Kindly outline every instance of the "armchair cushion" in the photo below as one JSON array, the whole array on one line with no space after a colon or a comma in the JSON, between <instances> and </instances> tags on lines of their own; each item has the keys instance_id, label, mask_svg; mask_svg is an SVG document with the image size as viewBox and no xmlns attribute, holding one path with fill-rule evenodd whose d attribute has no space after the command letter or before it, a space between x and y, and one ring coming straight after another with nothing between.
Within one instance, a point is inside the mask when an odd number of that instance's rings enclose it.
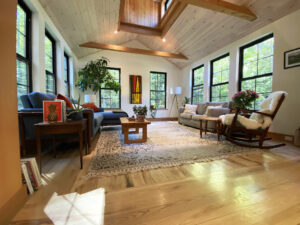
<instances>
[{"instance_id":1,"label":"armchair cushion","mask_svg":"<svg viewBox=\"0 0 300 225\"><path fill-rule=\"evenodd\" d=\"M247 129L255 130L261 128L262 128L262 124L252 119L249 119L243 116L238 115L237 121L239 124ZM229 126L231 125L234 118L235 114L226 114L228 115L223 115L219 117L222 119L222 123Z\"/></svg>"}]
</instances>

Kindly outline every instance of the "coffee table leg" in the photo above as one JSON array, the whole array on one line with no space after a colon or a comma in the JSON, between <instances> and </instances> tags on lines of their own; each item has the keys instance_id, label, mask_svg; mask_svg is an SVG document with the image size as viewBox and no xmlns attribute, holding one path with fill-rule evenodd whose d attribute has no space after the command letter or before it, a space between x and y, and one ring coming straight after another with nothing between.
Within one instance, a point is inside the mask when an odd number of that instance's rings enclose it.
<instances>
[{"instance_id":1,"label":"coffee table leg","mask_svg":"<svg viewBox=\"0 0 300 225\"><path fill-rule=\"evenodd\" d=\"M221 127L220 122L221 121L217 121L217 131L218 141L220 141L220 125Z\"/></svg>"},{"instance_id":2,"label":"coffee table leg","mask_svg":"<svg viewBox=\"0 0 300 225\"><path fill-rule=\"evenodd\" d=\"M129 127L125 126L127 127L124 127L124 144L128 144L128 139Z\"/></svg>"},{"instance_id":3,"label":"coffee table leg","mask_svg":"<svg viewBox=\"0 0 300 225\"><path fill-rule=\"evenodd\" d=\"M207 128L208 122L209 121L205 120L205 136L207 133Z\"/></svg>"},{"instance_id":4,"label":"coffee table leg","mask_svg":"<svg viewBox=\"0 0 300 225\"><path fill-rule=\"evenodd\" d=\"M37 157L37 161L39 168L40 174L42 171L41 155L41 145L40 136L40 132L39 127L36 127L35 131L36 133L36 141Z\"/></svg>"},{"instance_id":5,"label":"coffee table leg","mask_svg":"<svg viewBox=\"0 0 300 225\"><path fill-rule=\"evenodd\" d=\"M80 169L84 168L83 167L83 163L82 160L83 162L82 156L83 158L82 153L82 146L83 148L82 139L82 133L81 129L79 133L80 145Z\"/></svg>"},{"instance_id":6,"label":"coffee table leg","mask_svg":"<svg viewBox=\"0 0 300 225\"><path fill-rule=\"evenodd\" d=\"M200 120L200 136L202 139L202 120Z\"/></svg>"},{"instance_id":7,"label":"coffee table leg","mask_svg":"<svg viewBox=\"0 0 300 225\"><path fill-rule=\"evenodd\" d=\"M143 129L143 137L142 137L144 142L148 141L147 140L147 125L144 125L142 129Z\"/></svg>"}]
</instances>

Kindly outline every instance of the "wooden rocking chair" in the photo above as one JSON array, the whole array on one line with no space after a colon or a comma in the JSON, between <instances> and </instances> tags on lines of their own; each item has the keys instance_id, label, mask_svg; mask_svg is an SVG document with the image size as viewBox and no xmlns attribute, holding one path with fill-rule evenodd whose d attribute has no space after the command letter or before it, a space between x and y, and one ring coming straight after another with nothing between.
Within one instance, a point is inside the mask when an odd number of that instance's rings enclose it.
<instances>
[{"instance_id":1,"label":"wooden rocking chair","mask_svg":"<svg viewBox=\"0 0 300 225\"><path fill-rule=\"evenodd\" d=\"M277 93L276 100L277 105L273 106L273 110L266 110L269 112L250 110L237 108L235 114L231 114L222 116L222 122L225 128L224 130L226 139L235 144L241 146L253 148L268 149L280 147L286 144L282 143L271 145L264 145L264 141L272 139L267 137L268 131L271 124L283 102L287 93L283 92L274 92L264 101L268 100L271 101L270 96ZM244 121L251 120L252 123L254 119L248 119L245 117L238 114L252 113L256 113L258 117L259 116L263 118L269 118L270 123L265 127L260 127L257 129L251 129L244 127L239 120L243 119ZM233 118L231 124L224 124L224 118L227 116ZM249 144L255 142L259 144Z\"/></svg>"}]
</instances>

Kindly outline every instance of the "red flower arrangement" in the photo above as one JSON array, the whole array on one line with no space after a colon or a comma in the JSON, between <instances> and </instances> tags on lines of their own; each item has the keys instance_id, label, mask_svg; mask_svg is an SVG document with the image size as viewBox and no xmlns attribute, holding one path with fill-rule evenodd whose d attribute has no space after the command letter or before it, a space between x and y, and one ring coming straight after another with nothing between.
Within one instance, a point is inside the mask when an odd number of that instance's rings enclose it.
<instances>
[{"instance_id":1,"label":"red flower arrangement","mask_svg":"<svg viewBox=\"0 0 300 225\"><path fill-rule=\"evenodd\" d=\"M251 103L255 101L260 96L254 91L250 90L246 90L244 91L240 91L235 94L232 99L235 107L240 108L247 108L251 107Z\"/></svg>"}]
</instances>

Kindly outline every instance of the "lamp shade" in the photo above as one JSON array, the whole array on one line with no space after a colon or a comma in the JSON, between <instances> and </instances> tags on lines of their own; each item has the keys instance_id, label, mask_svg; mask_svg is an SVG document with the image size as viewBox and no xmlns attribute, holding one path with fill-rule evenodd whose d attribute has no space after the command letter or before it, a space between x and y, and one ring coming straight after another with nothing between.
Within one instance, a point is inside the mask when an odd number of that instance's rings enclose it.
<instances>
[{"instance_id":1,"label":"lamp shade","mask_svg":"<svg viewBox=\"0 0 300 225\"><path fill-rule=\"evenodd\" d=\"M173 88L170 88L170 93L171 95L174 94Z\"/></svg>"},{"instance_id":2,"label":"lamp shade","mask_svg":"<svg viewBox=\"0 0 300 225\"><path fill-rule=\"evenodd\" d=\"M181 86L177 86L175 90L175 94L179 95L182 94L182 87Z\"/></svg>"},{"instance_id":3,"label":"lamp shade","mask_svg":"<svg viewBox=\"0 0 300 225\"><path fill-rule=\"evenodd\" d=\"M90 102L95 103L96 101L96 95L88 94L90 95L85 95L84 97L85 103L89 103Z\"/></svg>"}]
</instances>

